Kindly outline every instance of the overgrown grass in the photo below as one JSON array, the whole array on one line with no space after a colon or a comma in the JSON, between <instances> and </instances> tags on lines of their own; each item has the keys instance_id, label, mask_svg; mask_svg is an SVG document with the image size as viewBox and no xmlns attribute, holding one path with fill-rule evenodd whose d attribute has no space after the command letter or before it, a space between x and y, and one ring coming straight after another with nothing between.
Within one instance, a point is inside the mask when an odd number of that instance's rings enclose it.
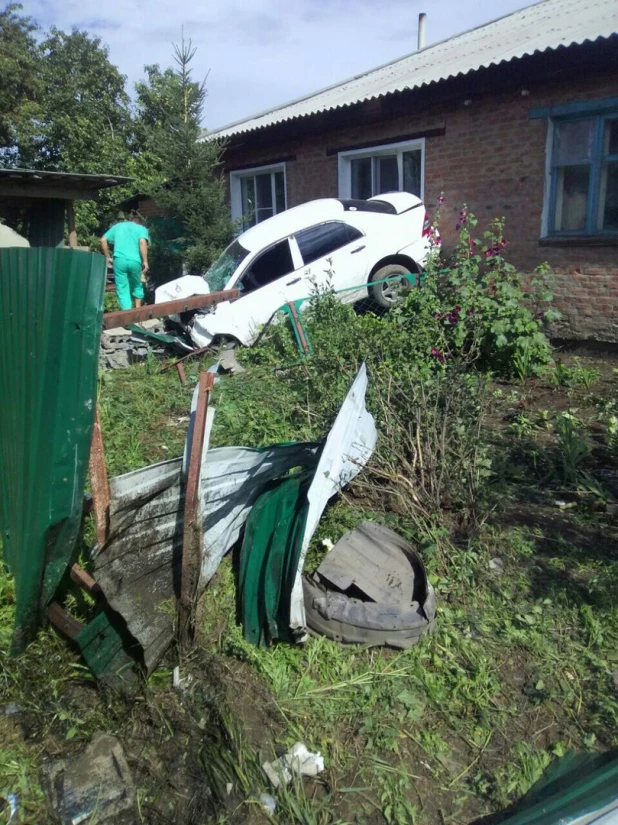
<instances>
[{"instance_id":1,"label":"overgrown grass","mask_svg":"<svg viewBox=\"0 0 618 825\"><path fill-rule=\"evenodd\" d=\"M581 361L554 367L537 379L547 347L531 314L524 318L535 348L528 350L509 330L522 320L516 307L508 317L484 303L490 323L471 322L458 342L450 309L447 320L416 294L402 310L387 316L359 315L326 296L306 316L315 357L301 361L287 325L271 328L258 348L239 354L248 372L220 379L213 397L217 412L211 444L261 446L271 443L324 437L362 360L371 374L368 401L382 436L372 464L327 510L312 543L306 569L315 569L324 553L323 538L335 541L365 518L389 524L417 545L437 594L438 631L407 652L344 646L314 637L303 647L252 648L237 625L237 589L233 559L226 558L202 602L200 649L180 662L181 675L195 677L179 691L170 689L173 658L164 662L134 699L122 699L95 685L75 652L49 629L16 661L0 653L0 797L17 794L20 823L50 821L40 783L44 760L75 753L98 729L116 733L124 743L136 776L142 823L190 822L331 825L356 822L431 825L465 822L507 806L527 791L551 760L569 748L607 748L618 745L618 697L611 674L618 668L618 557L615 514L610 507L617 461L612 421L618 410L615 388L599 364ZM114 475L182 454L191 398L199 371L214 363L215 355L187 363L187 386L154 361L102 376L99 400L109 474ZM299 740L326 756L325 774L274 793L259 766ZM507 342L495 366L503 383L479 368L481 333L491 340L491 325L500 322ZM13 610L11 579L0 570L0 650L8 650ZM275 795L278 809L269 821L259 799L264 792ZM461 355L448 360L434 354L436 336ZM3 720L2 707L13 701L20 712ZM506 381L506 352L519 357ZM470 301L480 298L470 285Z\"/></svg>"}]
</instances>

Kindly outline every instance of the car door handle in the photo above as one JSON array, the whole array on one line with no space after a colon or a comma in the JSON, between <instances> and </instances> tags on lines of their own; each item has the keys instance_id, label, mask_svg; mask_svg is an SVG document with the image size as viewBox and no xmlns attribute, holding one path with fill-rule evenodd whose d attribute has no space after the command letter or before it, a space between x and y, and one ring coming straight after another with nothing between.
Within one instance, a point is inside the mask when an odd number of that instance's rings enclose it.
<instances>
[{"instance_id":1,"label":"car door handle","mask_svg":"<svg viewBox=\"0 0 618 825\"><path fill-rule=\"evenodd\" d=\"M287 286L292 285L297 283L301 281L301 278L299 277L297 278L292 280L286 283Z\"/></svg>"},{"instance_id":2,"label":"car door handle","mask_svg":"<svg viewBox=\"0 0 618 825\"><path fill-rule=\"evenodd\" d=\"M354 254L361 251L366 248L366 245L362 245L356 248L357 249L352 250L350 254Z\"/></svg>"}]
</instances>

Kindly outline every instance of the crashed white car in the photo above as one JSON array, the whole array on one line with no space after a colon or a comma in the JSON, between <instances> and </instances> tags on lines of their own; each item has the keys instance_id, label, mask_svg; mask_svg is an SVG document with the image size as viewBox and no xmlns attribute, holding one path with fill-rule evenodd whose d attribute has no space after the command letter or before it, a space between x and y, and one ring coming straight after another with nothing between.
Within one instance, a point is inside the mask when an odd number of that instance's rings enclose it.
<instances>
[{"instance_id":1,"label":"crashed white car","mask_svg":"<svg viewBox=\"0 0 618 825\"><path fill-rule=\"evenodd\" d=\"M342 301L351 303L369 297L381 308L390 308L398 293L398 276L421 273L430 251L432 230L422 201L411 193L397 192L377 196L367 200L320 199L290 209L260 223L239 235L204 275L209 291L238 288L241 294L235 301L218 304L213 310L194 319L191 336L197 346L209 346L216 338L231 338L245 345L252 344L263 327L285 303L310 297L317 289L332 288Z\"/></svg>"}]
</instances>

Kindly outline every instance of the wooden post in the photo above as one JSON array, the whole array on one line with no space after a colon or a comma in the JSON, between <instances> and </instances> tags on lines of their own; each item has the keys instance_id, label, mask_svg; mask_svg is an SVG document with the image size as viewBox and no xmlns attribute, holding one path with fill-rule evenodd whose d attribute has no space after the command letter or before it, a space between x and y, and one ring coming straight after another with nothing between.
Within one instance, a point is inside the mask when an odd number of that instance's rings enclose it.
<instances>
[{"instance_id":1,"label":"wooden post","mask_svg":"<svg viewBox=\"0 0 618 825\"><path fill-rule=\"evenodd\" d=\"M76 229L74 205L72 200L68 200L66 203L66 207L68 227L68 244L70 248L77 249L77 233Z\"/></svg>"},{"instance_id":2,"label":"wooden post","mask_svg":"<svg viewBox=\"0 0 618 825\"><path fill-rule=\"evenodd\" d=\"M97 406L95 415L89 465L90 482L97 534L97 540L101 550L107 541L110 498L110 491L105 462L104 446L100 423L99 411Z\"/></svg>"}]
</instances>

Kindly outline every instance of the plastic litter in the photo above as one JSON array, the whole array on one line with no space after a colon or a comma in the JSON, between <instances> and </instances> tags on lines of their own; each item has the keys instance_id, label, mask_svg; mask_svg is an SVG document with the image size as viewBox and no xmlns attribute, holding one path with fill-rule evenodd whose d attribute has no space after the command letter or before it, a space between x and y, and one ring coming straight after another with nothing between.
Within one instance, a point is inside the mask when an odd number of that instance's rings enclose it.
<instances>
[{"instance_id":1,"label":"plastic litter","mask_svg":"<svg viewBox=\"0 0 618 825\"><path fill-rule=\"evenodd\" d=\"M269 815L273 815L275 813L277 804L275 799L271 794L261 793L259 799L262 809Z\"/></svg>"},{"instance_id":2,"label":"plastic litter","mask_svg":"<svg viewBox=\"0 0 618 825\"><path fill-rule=\"evenodd\" d=\"M504 563L499 557L495 557L490 560L488 565L490 570L491 570L498 574L502 574L504 571Z\"/></svg>"},{"instance_id":3,"label":"plastic litter","mask_svg":"<svg viewBox=\"0 0 618 825\"><path fill-rule=\"evenodd\" d=\"M311 753L303 743L299 742L290 748L288 752L274 762L266 762L261 766L275 788L289 784L294 774L301 776L316 776L324 770L324 759L320 752Z\"/></svg>"},{"instance_id":4,"label":"plastic litter","mask_svg":"<svg viewBox=\"0 0 618 825\"><path fill-rule=\"evenodd\" d=\"M8 803L9 811L8 819L6 821L6 825L10 825L14 818L18 812L18 799L17 795L13 793L9 793L6 797L6 802Z\"/></svg>"},{"instance_id":5,"label":"plastic litter","mask_svg":"<svg viewBox=\"0 0 618 825\"><path fill-rule=\"evenodd\" d=\"M10 716L18 714L21 712L21 707L17 704L13 702L7 704L4 708L4 716Z\"/></svg>"}]
</instances>

